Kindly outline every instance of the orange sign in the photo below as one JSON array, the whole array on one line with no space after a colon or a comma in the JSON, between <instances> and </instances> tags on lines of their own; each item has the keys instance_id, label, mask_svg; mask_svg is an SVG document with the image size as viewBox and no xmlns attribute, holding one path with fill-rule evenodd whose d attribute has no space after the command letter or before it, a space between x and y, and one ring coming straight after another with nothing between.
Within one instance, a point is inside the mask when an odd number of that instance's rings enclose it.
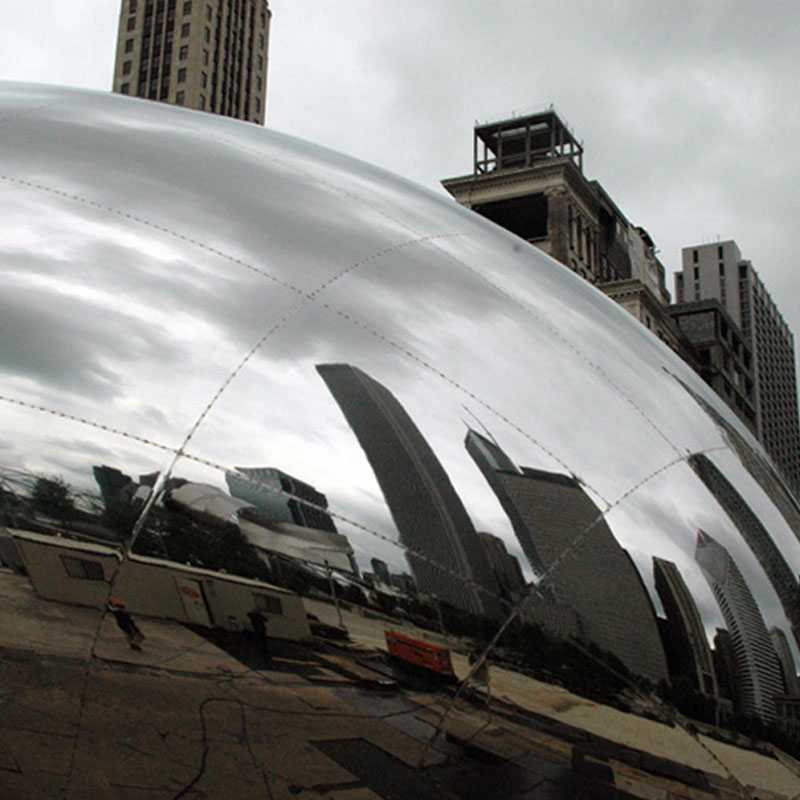
<instances>
[{"instance_id":1,"label":"orange sign","mask_svg":"<svg viewBox=\"0 0 800 800\"><path fill-rule=\"evenodd\" d=\"M445 675L450 675L454 674L451 660L450 651L446 648L421 640L415 639L404 634L387 630L385 636L389 653L393 656L408 663Z\"/></svg>"}]
</instances>

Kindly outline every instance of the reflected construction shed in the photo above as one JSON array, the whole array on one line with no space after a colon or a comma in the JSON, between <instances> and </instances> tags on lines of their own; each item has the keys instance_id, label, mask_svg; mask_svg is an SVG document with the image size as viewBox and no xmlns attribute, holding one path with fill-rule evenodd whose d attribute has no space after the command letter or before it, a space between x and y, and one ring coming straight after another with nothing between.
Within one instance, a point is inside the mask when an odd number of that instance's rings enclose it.
<instances>
[{"instance_id":1,"label":"reflected construction shed","mask_svg":"<svg viewBox=\"0 0 800 800\"><path fill-rule=\"evenodd\" d=\"M259 581L135 554L123 559L119 549L98 544L12 529L13 538L36 593L45 599L99 608L104 608L109 592L109 583L116 572L113 593L122 599L133 613L208 627L218 627L235 631L251 627L246 615L256 607L266 616L270 637L296 641L310 639L311 635L302 598L287 590Z\"/></svg>"}]
</instances>

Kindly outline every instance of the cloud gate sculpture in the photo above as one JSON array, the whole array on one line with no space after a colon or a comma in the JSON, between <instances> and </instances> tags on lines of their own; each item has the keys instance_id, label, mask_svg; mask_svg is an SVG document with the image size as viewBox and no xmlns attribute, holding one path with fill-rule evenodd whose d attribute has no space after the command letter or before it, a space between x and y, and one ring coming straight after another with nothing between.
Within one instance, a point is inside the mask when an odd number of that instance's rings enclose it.
<instances>
[{"instance_id":1,"label":"cloud gate sculpture","mask_svg":"<svg viewBox=\"0 0 800 800\"><path fill-rule=\"evenodd\" d=\"M732 704L765 721L775 717L769 694L782 691L768 629L780 628L797 658L800 551L800 508L755 440L701 378L627 312L537 249L445 198L370 165L270 130L151 102L61 88L0 84L0 451L3 531L127 545L149 557L217 568L203 553L222 537L241 550L246 568L295 589L299 574L322 586L377 588L372 558L398 577L391 591L448 618L482 620L487 642L507 619L577 642L655 685L684 668L699 693L714 697L720 690L708 653L717 630L734 643ZM522 567L523 586L503 580L502 559L489 556L490 533Z\"/></svg>"}]
</instances>

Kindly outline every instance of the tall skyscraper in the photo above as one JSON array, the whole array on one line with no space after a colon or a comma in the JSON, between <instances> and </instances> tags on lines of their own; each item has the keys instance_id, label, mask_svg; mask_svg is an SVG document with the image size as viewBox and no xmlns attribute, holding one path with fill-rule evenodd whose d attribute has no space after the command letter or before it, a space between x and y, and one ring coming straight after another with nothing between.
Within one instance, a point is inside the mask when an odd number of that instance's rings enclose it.
<instances>
[{"instance_id":1,"label":"tall skyscraper","mask_svg":"<svg viewBox=\"0 0 800 800\"><path fill-rule=\"evenodd\" d=\"M707 401L676 376L673 376L717 425L731 448L737 455L742 464L751 476L759 485L778 509L796 537L800 542L800 502L788 489L784 478L767 458L747 441L744 436Z\"/></svg>"},{"instance_id":2,"label":"tall skyscraper","mask_svg":"<svg viewBox=\"0 0 800 800\"><path fill-rule=\"evenodd\" d=\"M742 496L705 454L694 454L689 459L690 465L735 525L763 568L781 602L784 612L791 624L794 637L800 645L800 585L797 578L770 534Z\"/></svg>"},{"instance_id":3,"label":"tall skyscraper","mask_svg":"<svg viewBox=\"0 0 800 800\"><path fill-rule=\"evenodd\" d=\"M800 435L793 335L756 271L750 262L742 259L740 250L734 240L687 247L682 250L682 271L675 276L677 303L713 298L720 301L739 328L753 355L755 387L756 433L766 450L782 471L796 494L800 494Z\"/></svg>"},{"instance_id":4,"label":"tall skyscraper","mask_svg":"<svg viewBox=\"0 0 800 800\"><path fill-rule=\"evenodd\" d=\"M520 469L495 442L470 429L465 437L465 447L498 499L510 522L521 547L533 571L537 574L544 572L544 567L539 558L534 539L534 535L516 506L509 497L499 476L500 472L520 473Z\"/></svg>"},{"instance_id":5,"label":"tall skyscraper","mask_svg":"<svg viewBox=\"0 0 800 800\"><path fill-rule=\"evenodd\" d=\"M472 523L445 470L421 432L399 401L386 387L358 368L347 364L320 364L317 368L357 438L373 470L400 535L400 541L410 549L408 557L419 591L437 596L457 607L475 613L497 618L501 613L497 586ZM473 582L486 591L480 591L473 586Z\"/></svg>"},{"instance_id":6,"label":"tall skyscraper","mask_svg":"<svg viewBox=\"0 0 800 800\"><path fill-rule=\"evenodd\" d=\"M484 553L493 572L502 596L510 603L517 601L526 590L526 582L518 561L513 555L509 554L502 539L490 533L479 531L477 535L484 550Z\"/></svg>"},{"instance_id":7,"label":"tall skyscraper","mask_svg":"<svg viewBox=\"0 0 800 800\"><path fill-rule=\"evenodd\" d=\"M684 675L693 681L698 692L714 697L718 695L717 681L712 656L701 617L693 598L678 568L673 562L655 557L653 561L654 567L655 586L667 616L666 634L667 642L665 647L671 676Z\"/></svg>"},{"instance_id":8,"label":"tall skyscraper","mask_svg":"<svg viewBox=\"0 0 800 800\"><path fill-rule=\"evenodd\" d=\"M263 124L265 120L269 37L271 14L267 0L122 0L121 4L113 85L114 92L155 100Z\"/></svg>"},{"instance_id":9,"label":"tall skyscraper","mask_svg":"<svg viewBox=\"0 0 800 800\"><path fill-rule=\"evenodd\" d=\"M785 634L780 628L772 627L769 631L772 642L779 661L784 681L785 694L796 696L800 695L800 682L798 679L794 658L789 643Z\"/></svg>"},{"instance_id":10,"label":"tall skyscraper","mask_svg":"<svg viewBox=\"0 0 800 800\"><path fill-rule=\"evenodd\" d=\"M783 682L777 656L761 613L740 571L726 549L703 531L698 531L696 558L720 607L728 629L735 663L735 676L738 706L741 712L768 722L775 718L774 697L783 692Z\"/></svg>"},{"instance_id":11,"label":"tall skyscraper","mask_svg":"<svg viewBox=\"0 0 800 800\"><path fill-rule=\"evenodd\" d=\"M620 546L596 505L575 477L522 467L521 472L498 472L496 477L508 499L533 536L538 560L548 568L592 525L579 544L560 562L546 582L555 591L557 598L570 604L578 612L585 636L599 647L616 655L629 670L657 682L668 677L668 670L651 600L636 568L626 551Z\"/></svg>"}]
</instances>

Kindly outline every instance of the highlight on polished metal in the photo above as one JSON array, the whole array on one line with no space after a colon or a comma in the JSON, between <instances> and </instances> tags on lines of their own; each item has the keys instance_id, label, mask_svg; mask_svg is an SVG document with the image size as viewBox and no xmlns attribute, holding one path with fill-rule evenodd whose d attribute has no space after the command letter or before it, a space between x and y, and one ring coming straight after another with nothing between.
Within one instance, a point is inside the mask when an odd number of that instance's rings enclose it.
<instances>
[{"instance_id":1,"label":"highlight on polished metal","mask_svg":"<svg viewBox=\"0 0 800 800\"><path fill-rule=\"evenodd\" d=\"M701 378L622 308L537 249L444 197L341 154L257 126L125 97L41 86L0 83L0 525L0 561L27 579L40 599L119 614L118 597L139 623L189 625L217 644L260 635L253 608L266 619L270 637L313 651L321 636L375 629L372 649L383 648L383 630L400 630L475 657L459 675L459 687L419 735L421 768L444 756L441 736L474 688L486 660L509 681L504 708L535 701L521 681L536 680L659 720L664 730L684 714L722 740L740 717L776 725L776 699L791 694L800 630L800 506L757 441ZM706 742L708 769L743 781L736 768ZM91 653L110 636L100 620Z\"/></svg>"}]
</instances>

